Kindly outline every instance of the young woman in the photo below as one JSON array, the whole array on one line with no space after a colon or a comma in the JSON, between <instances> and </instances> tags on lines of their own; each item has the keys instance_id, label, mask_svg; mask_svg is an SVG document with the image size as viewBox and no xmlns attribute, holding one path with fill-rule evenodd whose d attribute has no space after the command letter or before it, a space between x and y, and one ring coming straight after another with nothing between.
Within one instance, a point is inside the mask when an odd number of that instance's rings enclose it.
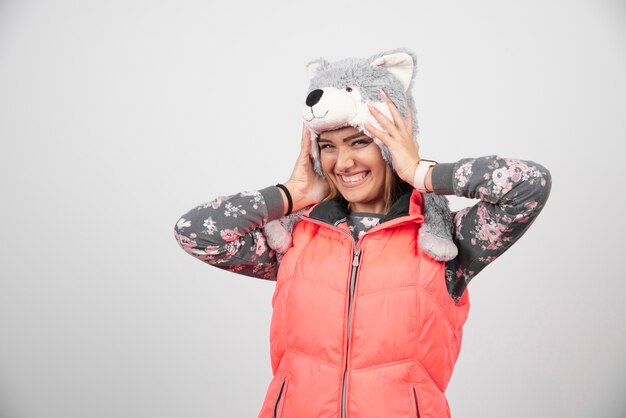
<instances>
[{"instance_id":1,"label":"young woman","mask_svg":"<svg viewBox=\"0 0 626 418\"><path fill-rule=\"evenodd\" d=\"M504 158L494 155L432 165L418 181L429 192L481 199L475 205L453 213L458 257L443 263L427 256L418 245L418 230L423 221L421 193L414 188L420 155L418 145L413 141L410 115L405 119L387 98L394 120L369 108L384 130L367 125L367 129L389 147L395 167L385 163L375 142L352 126L319 134L319 156L327 181L315 174L311 161L309 129L303 129L301 150L289 180L279 186L218 197L189 211L176 222L175 235L182 248L193 256L216 267L252 277L276 281L270 337L273 376L258 417L309 418L307 417L450 417L445 391L461 347L462 328L469 310L467 283L522 236L546 204L552 186L549 170L531 161ZM292 233L293 245L281 258L267 246L262 228L267 222L283 217L288 211L303 211Z\"/></svg>"}]
</instances>

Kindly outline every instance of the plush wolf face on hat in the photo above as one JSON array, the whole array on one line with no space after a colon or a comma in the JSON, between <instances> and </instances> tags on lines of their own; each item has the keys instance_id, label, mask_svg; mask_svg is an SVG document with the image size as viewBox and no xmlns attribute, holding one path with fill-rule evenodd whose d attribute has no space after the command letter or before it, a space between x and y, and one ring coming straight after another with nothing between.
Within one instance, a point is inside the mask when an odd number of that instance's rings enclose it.
<instances>
[{"instance_id":1,"label":"plush wolf face on hat","mask_svg":"<svg viewBox=\"0 0 626 418\"><path fill-rule=\"evenodd\" d=\"M416 54L402 47L363 59L349 58L330 63L322 58L310 62L306 65L310 76L310 84L306 98L303 114L304 122L311 131L311 154L313 161L314 170L320 177L325 177L321 165L317 140L321 132L351 126L372 137L375 143L380 147L383 159L393 168L391 155L385 144L364 129L364 121L382 129L367 107L366 101L370 102L389 118L393 119L388 106L378 94L382 88L405 118L411 111L413 115L413 139L417 136L418 128L414 103L411 92L416 73ZM432 257L437 260L450 260L456 256L458 250L452 239L453 223L446 196L427 193L423 195L424 224L419 230L419 245ZM279 219L268 222L263 228L269 246L280 255L286 252L292 244L291 233L300 219L300 215L307 207Z\"/></svg>"},{"instance_id":2,"label":"plush wolf face on hat","mask_svg":"<svg viewBox=\"0 0 626 418\"><path fill-rule=\"evenodd\" d=\"M379 94L379 90L383 90L405 118L412 111L413 121L413 138L417 138L418 126L414 102L411 92L417 71L417 61L416 54L406 48L399 48L362 59L348 58L331 63L322 58L310 62L306 65L311 79L303 113L305 125L311 130L311 155L313 159L315 173L325 178L321 165L317 141L321 132L351 126L371 137L380 148L384 160L393 167L391 155L386 145L367 131L364 127L365 121L378 128L383 129L369 111L366 102L370 102L391 120L393 120L390 110Z\"/></svg>"}]
</instances>

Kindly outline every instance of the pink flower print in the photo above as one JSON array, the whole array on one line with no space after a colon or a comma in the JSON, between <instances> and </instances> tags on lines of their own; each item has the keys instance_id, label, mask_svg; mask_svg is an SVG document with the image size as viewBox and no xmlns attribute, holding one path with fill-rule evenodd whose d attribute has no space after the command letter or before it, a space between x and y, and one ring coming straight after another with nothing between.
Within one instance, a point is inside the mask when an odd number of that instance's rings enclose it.
<instances>
[{"instance_id":1,"label":"pink flower print","mask_svg":"<svg viewBox=\"0 0 626 418\"><path fill-rule=\"evenodd\" d=\"M511 159L507 160L507 162L510 166L520 170L522 173L526 173L530 170L528 166L523 162L519 160L515 159Z\"/></svg>"},{"instance_id":2,"label":"pink flower print","mask_svg":"<svg viewBox=\"0 0 626 418\"><path fill-rule=\"evenodd\" d=\"M245 265L235 265L231 266L228 266L224 269L231 272L235 272L235 273L243 270L244 266Z\"/></svg>"},{"instance_id":3,"label":"pink flower print","mask_svg":"<svg viewBox=\"0 0 626 418\"><path fill-rule=\"evenodd\" d=\"M478 257L478 260L484 263L484 264L488 264L495 260L498 257L496 256L486 256L484 257Z\"/></svg>"},{"instance_id":4,"label":"pink flower print","mask_svg":"<svg viewBox=\"0 0 626 418\"><path fill-rule=\"evenodd\" d=\"M459 167L455 172L454 176L458 181L458 187L464 187L467 183L472 173L472 162L466 162Z\"/></svg>"},{"instance_id":5,"label":"pink flower print","mask_svg":"<svg viewBox=\"0 0 626 418\"><path fill-rule=\"evenodd\" d=\"M505 225L492 222L494 223L487 223L480 225L477 229L476 237L483 242L487 244L481 246L483 250L493 250L499 248L502 244L503 240L501 239L503 233L506 229Z\"/></svg>"},{"instance_id":6,"label":"pink flower print","mask_svg":"<svg viewBox=\"0 0 626 418\"><path fill-rule=\"evenodd\" d=\"M493 170L492 177L494 184L502 188L504 188L506 185L508 181L508 172L507 168L503 167Z\"/></svg>"},{"instance_id":7,"label":"pink flower print","mask_svg":"<svg viewBox=\"0 0 626 418\"><path fill-rule=\"evenodd\" d=\"M176 226L179 230L183 228L191 226L191 221L183 218L180 218Z\"/></svg>"},{"instance_id":8,"label":"pink flower print","mask_svg":"<svg viewBox=\"0 0 626 418\"><path fill-rule=\"evenodd\" d=\"M215 209L219 208L222 202L223 198L223 196L218 196L210 202L212 208Z\"/></svg>"},{"instance_id":9,"label":"pink flower print","mask_svg":"<svg viewBox=\"0 0 626 418\"><path fill-rule=\"evenodd\" d=\"M220 247L219 245L208 245L204 250L205 253L207 254L214 255L218 254Z\"/></svg>"},{"instance_id":10,"label":"pink flower print","mask_svg":"<svg viewBox=\"0 0 626 418\"><path fill-rule=\"evenodd\" d=\"M360 220L360 221L363 225L369 228L374 226L378 225L378 224L380 220L379 218L367 217L365 217Z\"/></svg>"},{"instance_id":11,"label":"pink flower print","mask_svg":"<svg viewBox=\"0 0 626 418\"><path fill-rule=\"evenodd\" d=\"M528 209L533 209L537 207L538 203L535 201L529 201L524 204L524 207Z\"/></svg>"},{"instance_id":12,"label":"pink flower print","mask_svg":"<svg viewBox=\"0 0 626 418\"><path fill-rule=\"evenodd\" d=\"M515 216L514 221L515 221L519 223L524 223L528 222L529 218L528 216L520 213Z\"/></svg>"},{"instance_id":13,"label":"pink flower print","mask_svg":"<svg viewBox=\"0 0 626 418\"><path fill-rule=\"evenodd\" d=\"M483 204L477 209L478 223L476 226L476 238L489 244L484 248L486 249L494 249L500 246L499 240L506 227L504 224L500 224L491 219L488 209ZM473 240L471 244L474 244Z\"/></svg>"},{"instance_id":14,"label":"pink flower print","mask_svg":"<svg viewBox=\"0 0 626 418\"><path fill-rule=\"evenodd\" d=\"M491 244L493 244L501 235L505 228L504 225L487 223L480 226L478 234L477 233L478 238Z\"/></svg>"},{"instance_id":15,"label":"pink flower print","mask_svg":"<svg viewBox=\"0 0 626 418\"><path fill-rule=\"evenodd\" d=\"M481 204L477 209L477 214L479 218L481 224L485 224L490 222L490 213L486 206Z\"/></svg>"},{"instance_id":16,"label":"pink flower print","mask_svg":"<svg viewBox=\"0 0 626 418\"><path fill-rule=\"evenodd\" d=\"M215 263L217 258L219 260L219 252L220 248L217 244L212 246L208 246L203 249L191 249L190 254L202 261L206 262L210 264Z\"/></svg>"},{"instance_id":17,"label":"pink flower print","mask_svg":"<svg viewBox=\"0 0 626 418\"><path fill-rule=\"evenodd\" d=\"M245 209L241 209L241 205L239 206L235 206L229 201L227 201L225 205L224 214L226 216L231 216L236 218L239 212L241 214L246 214L246 210Z\"/></svg>"},{"instance_id":18,"label":"pink flower print","mask_svg":"<svg viewBox=\"0 0 626 418\"><path fill-rule=\"evenodd\" d=\"M212 220L212 217L208 217L210 218L205 219L202 225L206 228L203 232L209 235L213 235L214 232L217 231L216 223Z\"/></svg>"},{"instance_id":19,"label":"pink flower print","mask_svg":"<svg viewBox=\"0 0 626 418\"><path fill-rule=\"evenodd\" d=\"M454 217L453 220L455 224L455 233L456 239L460 241L465 239L462 234L461 231L461 226L464 218L467 214L470 211L471 207L467 207L465 208L460 210L454 213Z\"/></svg>"},{"instance_id":20,"label":"pink flower print","mask_svg":"<svg viewBox=\"0 0 626 418\"><path fill-rule=\"evenodd\" d=\"M262 255L266 250L267 249L266 244L264 239L258 239L256 242L256 247L255 254L258 256Z\"/></svg>"},{"instance_id":21,"label":"pink flower print","mask_svg":"<svg viewBox=\"0 0 626 418\"><path fill-rule=\"evenodd\" d=\"M226 244L225 247L228 253L228 254L232 255L236 254L239 249L241 245L241 242L237 241L231 241Z\"/></svg>"},{"instance_id":22,"label":"pink flower print","mask_svg":"<svg viewBox=\"0 0 626 418\"><path fill-rule=\"evenodd\" d=\"M508 175L511 181L514 182L518 182L522 179L522 174L521 170L519 170L517 165L511 165L508 171Z\"/></svg>"},{"instance_id":23,"label":"pink flower print","mask_svg":"<svg viewBox=\"0 0 626 418\"><path fill-rule=\"evenodd\" d=\"M458 267L456 271L455 272L456 277L459 278L463 276L464 274L464 269L462 267Z\"/></svg>"},{"instance_id":24,"label":"pink flower print","mask_svg":"<svg viewBox=\"0 0 626 418\"><path fill-rule=\"evenodd\" d=\"M510 181L508 169L506 167L502 167L495 170L492 174L492 180L495 186L496 186L494 192L497 193L505 193L512 188L512 184Z\"/></svg>"},{"instance_id":25,"label":"pink flower print","mask_svg":"<svg viewBox=\"0 0 626 418\"><path fill-rule=\"evenodd\" d=\"M193 248L197 246L197 242L188 237L184 235L174 232L178 243L185 251L190 252Z\"/></svg>"},{"instance_id":26,"label":"pink flower print","mask_svg":"<svg viewBox=\"0 0 626 418\"><path fill-rule=\"evenodd\" d=\"M221 238L225 241L233 241L242 236L241 235L238 231L237 233L237 228L233 229L235 230L227 229L221 230L220 233Z\"/></svg>"}]
</instances>

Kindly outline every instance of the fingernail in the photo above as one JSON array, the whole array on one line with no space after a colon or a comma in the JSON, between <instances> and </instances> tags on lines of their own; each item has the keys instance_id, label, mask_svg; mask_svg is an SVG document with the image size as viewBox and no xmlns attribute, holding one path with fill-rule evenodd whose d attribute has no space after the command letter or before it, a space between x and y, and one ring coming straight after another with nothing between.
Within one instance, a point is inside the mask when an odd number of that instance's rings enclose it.
<instances>
[{"instance_id":1,"label":"fingernail","mask_svg":"<svg viewBox=\"0 0 626 418\"><path fill-rule=\"evenodd\" d=\"M382 95L386 97L386 96L385 92L381 89L379 90Z\"/></svg>"}]
</instances>

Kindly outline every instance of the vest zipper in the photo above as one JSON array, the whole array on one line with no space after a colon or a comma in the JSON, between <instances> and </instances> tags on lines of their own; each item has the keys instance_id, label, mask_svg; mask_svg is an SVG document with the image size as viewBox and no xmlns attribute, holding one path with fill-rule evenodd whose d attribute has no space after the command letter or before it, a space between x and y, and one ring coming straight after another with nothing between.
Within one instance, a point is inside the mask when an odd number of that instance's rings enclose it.
<instances>
[{"instance_id":1,"label":"vest zipper","mask_svg":"<svg viewBox=\"0 0 626 418\"><path fill-rule=\"evenodd\" d=\"M353 243L353 257L351 265L351 271L349 293L349 300L347 324L346 347L344 368L342 378L341 403L341 418L346 418L346 394L348 358L350 338L350 330L352 311L352 302L356 281L356 277L360 261L361 248L357 247L357 243L352 235L348 232L338 227L338 224L347 220L346 218L338 219L333 225L313 219L305 215L301 216L314 223L326 226L341 232L343 234L349 236Z\"/></svg>"},{"instance_id":2,"label":"vest zipper","mask_svg":"<svg viewBox=\"0 0 626 418\"><path fill-rule=\"evenodd\" d=\"M346 418L347 409L346 402L346 390L347 380L346 378L348 365L350 337L350 330L352 311L352 302L358 268L360 264L361 249L351 234L345 230L338 227L338 224L347 220L347 218L343 218L338 220L332 225L328 223L311 218L307 215L301 215L301 218L316 224L334 229L350 237L353 243L353 257L351 265L352 267L351 271L349 295L349 302L347 324L346 353L342 380L341 413L341 418ZM395 226L413 221L410 220L405 220L390 224L385 227ZM360 239L361 245L365 237L371 231L367 231Z\"/></svg>"},{"instance_id":3,"label":"vest zipper","mask_svg":"<svg viewBox=\"0 0 626 418\"><path fill-rule=\"evenodd\" d=\"M346 356L342 381L342 406L341 410L342 412L341 417L346 418L346 391L347 379L346 379L348 364L350 336L352 309L353 304L352 303L353 298L357 272L359 264L359 258L361 250L360 248L356 248L353 253L352 269L350 282L349 303L347 325L346 350Z\"/></svg>"}]
</instances>

